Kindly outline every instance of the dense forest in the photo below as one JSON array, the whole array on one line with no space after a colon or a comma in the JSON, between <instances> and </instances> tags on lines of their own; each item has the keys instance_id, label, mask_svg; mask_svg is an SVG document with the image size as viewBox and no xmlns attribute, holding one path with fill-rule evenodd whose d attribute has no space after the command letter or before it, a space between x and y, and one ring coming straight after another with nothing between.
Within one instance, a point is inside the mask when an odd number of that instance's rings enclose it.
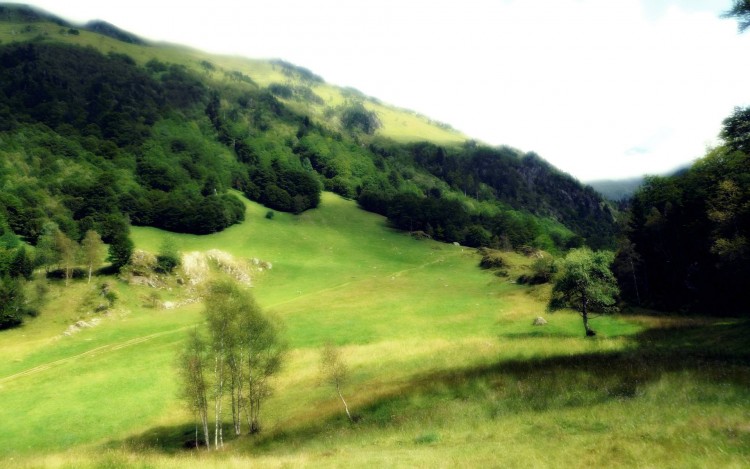
<instances>
[{"instance_id":1,"label":"dense forest","mask_svg":"<svg viewBox=\"0 0 750 469\"><path fill-rule=\"evenodd\" d=\"M724 122L722 134L725 144L713 150L687 170L671 177L650 177L632 199L629 224L626 229L626 237L621 244L616 265L624 294L631 303L668 310L700 311L705 314L746 313L746 290L750 276L750 146L750 108L738 108Z\"/></svg>"}]
</instances>

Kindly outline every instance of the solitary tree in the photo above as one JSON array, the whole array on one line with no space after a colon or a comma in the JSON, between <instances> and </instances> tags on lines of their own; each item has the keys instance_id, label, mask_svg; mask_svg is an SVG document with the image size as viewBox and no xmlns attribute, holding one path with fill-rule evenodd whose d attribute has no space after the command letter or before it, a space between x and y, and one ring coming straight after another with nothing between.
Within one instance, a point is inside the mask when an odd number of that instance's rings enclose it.
<instances>
[{"instance_id":1,"label":"solitary tree","mask_svg":"<svg viewBox=\"0 0 750 469\"><path fill-rule=\"evenodd\" d=\"M615 278L610 269L614 257L612 253L607 251L592 252L589 248L581 248L572 251L566 256L563 262L562 273L557 279L553 287L552 296L548 306L551 311L567 308L577 309L582 318L586 336L593 336L597 333L588 326L591 313L606 313L615 311L615 297L620 293Z\"/></svg>"},{"instance_id":2,"label":"solitary tree","mask_svg":"<svg viewBox=\"0 0 750 469\"><path fill-rule=\"evenodd\" d=\"M93 269L100 266L104 258L103 249L103 243L99 235L96 231L88 230L82 242L82 254L84 262L88 270L88 283L90 283Z\"/></svg>"},{"instance_id":3,"label":"solitary tree","mask_svg":"<svg viewBox=\"0 0 750 469\"><path fill-rule=\"evenodd\" d=\"M321 354L321 372L326 383L332 385L335 389L344 406L348 419L353 423L354 421L347 404L343 396L341 389L347 380L349 373L347 365L341 358L337 348L330 343L326 344Z\"/></svg>"}]
</instances>

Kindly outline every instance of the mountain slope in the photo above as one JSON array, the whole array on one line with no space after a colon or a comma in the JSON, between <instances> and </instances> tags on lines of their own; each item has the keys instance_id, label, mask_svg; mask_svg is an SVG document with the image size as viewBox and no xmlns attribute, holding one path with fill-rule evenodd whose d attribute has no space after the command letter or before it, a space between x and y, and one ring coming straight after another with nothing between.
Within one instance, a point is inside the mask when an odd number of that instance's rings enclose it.
<instances>
[{"instance_id":1,"label":"mountain slope","mask_svg":"<svg viewBox=\"0 0 750 469\"><path fill-rule=\"evenodd\" d=\"M610 243L615 224L606 204L537 157L474 144L450 128L414 114L389 107L354 90L332 87L308 70L280 61L260 61L212 56L183 48L137 43L129 35L108 24L100 33L83 29L65 28L38 15L30 22L19 22L17 13L10 22L0 22L0 39L11 36L13 43L1 47L3 82L0 111L14 165L9 169L31 180L32 193L9 182L10 194L3 211L8 227L33 242L45 221L54 221L75 239L110 215L125 214L134 224L158 226L175 231L206 233L220 230L241 220L240 203L225 191L232 187L276 210L298 212L317 206L321 188L358 200L363 207L383 213L402 229L422 230L439 239L474 245L510 246L533 245L551 250L577 244L576 235L599 247ZM103 201L80 196L96 186L111 180L111 195ZM69 166L66 176L47 175L42 170L52 164ZM430 149L412 142L425 139L432 140ZM44 168L35 162L41 153L46 159ZM429 160L433 152L440 161Z\"/></svg>"},{"instance_id":2,"label":"mountain slope","mask_svg":"<svg viewBox=\"0 0 750 469\"><path fill-rule=\"evenodd\" d=\"M632 197L639 187L643 186L644 180L643 176L642 177L634 178L618 180L604 180L590 181L586 183L609 200L614 201L623 201Z\"/></svg>"}]
</instances>

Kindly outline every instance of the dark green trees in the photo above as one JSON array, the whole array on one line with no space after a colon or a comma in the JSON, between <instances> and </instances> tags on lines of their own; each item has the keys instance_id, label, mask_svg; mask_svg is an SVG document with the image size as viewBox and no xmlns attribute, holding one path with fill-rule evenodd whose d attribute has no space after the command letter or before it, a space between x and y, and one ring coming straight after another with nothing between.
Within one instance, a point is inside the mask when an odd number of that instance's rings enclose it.
<instances>
[{"instance_id":1,"label":"dark green trees","mask_svg":"<svg viewBox=\"0 0 750 469\"><path fill-rule=\"evenodd\" d=\"M707 314L746 314L746 294L747 280L750 276L750 155L729 145L714 150L683 173L677 176L649 178L632 200L631 219L628 228L629 250L620 250L618 264L627 268L617 270L622 285L627 285L628 300L636 301L639 295L642 305L667 310L692 310ZM630 258L638 259L631 266Z\"/></svg>"},{"instance_id":2,"label":"dark green trees","mask_svg":"<svg viewBox=\"0 0 750 469\"><path fill-rule=\"evenodd\" d=\"M17 326L21 324L26 313L25 298L23 291L23 284L17 279L7 275L0 278L0 330Z\"/></svg>"},{"instance_id":3,"label":"dark green trees","mask_svg":"<svg viewBox=\"0 0 750 469\"><path fill-rule=\"evenodd\" d=\"M553 311L565 308L571 308L579 312L582 318L586 336L595 336L595 331L588 325L591 313L606 313L615 311L616 297L619 292L616 280L610 269L614 257L611 252L602 251L592 252L588 247L570 251L563 261L562 272L554 284L549 309Z\"/></svg>"}]
</instances>

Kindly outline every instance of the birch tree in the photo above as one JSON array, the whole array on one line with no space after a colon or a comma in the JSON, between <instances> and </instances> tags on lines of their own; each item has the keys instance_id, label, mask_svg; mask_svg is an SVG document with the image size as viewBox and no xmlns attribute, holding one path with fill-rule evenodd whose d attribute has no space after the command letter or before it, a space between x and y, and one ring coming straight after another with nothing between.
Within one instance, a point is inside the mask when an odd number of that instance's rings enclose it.
<instances>
[{"instance_id":1,"label":"birch tree","mask_svg":"<svg viewBox=\"0 0 750 469\"><path fill-rule=\"evenodd\" d=\"M247 383L247 393L244 400L249 429L252 434L261 431L260 420L261 405L272 393L270 382L271 377L280 369L285 347L279 336L279 330L275 323L268 319L253 302L253 308L247 308L243 316L242 327L243 334L242 343L245 352L246 373L243 380Z\"/></svg>"},{"instance_id":2,"label":"birch tree","mask_svg":"<svg viewBox=\"0 0 750 469\"><path fill-rule=\"evenodd\" d=\"M215 448L223 447L223 434L222 421L223 411L222 402L226 392L227 375L230 370L231 355L236 352L237 342L237 328L241 304L241 295L237 286L232 281L221 281L210 284L204 299L206 306L205 310L213 356L214 376L213 396L214 400L214 444Z\"/></svg>"},{"instance_id":3,"label":"birch tree","mask_svg":"<svg viewBox=\"0 0 750 469\"><path fill-rule=\"evenodd\" d=\"M354 420L351 414L348 406L343 396L342 388L349 376L349 371L347 366L340 356L339 350L330 343L326 344L321 354L321 371L324 381L334 387L343 404L347 416L353 424Z\"/></svg>"},{"instance_id":4,"label":"birch tree","mask_svg":"<svg viewBox=\"0 0 750 469\"><path fill-rule=\"evenodd\" d=\"M182 388L182 395L191 411L195 414L202 430L206 449L210 451L210 438L208 424L208 390L209 384L205 376L205 372L209 358L207 354L207 346L196 327L190 333L184 349L178 359L178 368L180 373ZM196 423L196 447L199 447L198 430L198 423Z\"/></svg>"},{"instance_id":5,"label":"birch tree","mask_svg":"<svg viewBox=\"0 0 750 469\"><path fill-rule=\"evenodd\" d=\"M67 286L72 275L72 270L75 264L79 249L78 244L58 229L54 234L55 248L58 253L61 265L64 270L65 284Z\"/></svg>"},{"instance_id":6,"label":"birch tree","mask_svg":"<svg viewBox=\"0 0 750 469\"><path fill-rule=\"evenodd\" d=\"M104 257L103 247L104 247L102 239L96 231L88 230L81 244L81 250L83 259L88 271L88 279L87 283L90 283L92 275L92 271L103 263Z\"/></svg>"},{"instance_id":7,"label":"birch tree","mask_svg":"<svg viewBox=\"0 0 750 469\"><path fill-rule=\"evenodd\" d=\"M204 296L206 324L208 341L206 345L207 356L199 362L195 350L199 348L194 339L188 340L188 349L193 351L182 357L179 362L186 392L191 397L192 409L206 409L198 411L208 442L208 414L209 400L212 400L214 449L223 448L223 420L225 413L225 401L229 401L235 435L242 435L243 411L251 433L260 431L260 411L262 403L271 393L270 377L280 369L284 347L279 337L277 326L264 315L249 292L230 279L212 282L207 288ZM210 384L203 376L211 376ZM196 370L195 366L201 366L201 373ZM192 379L197 383L186 383ZM198 397L201 392L204 400Z\"/></svg>"}]
</instances>

